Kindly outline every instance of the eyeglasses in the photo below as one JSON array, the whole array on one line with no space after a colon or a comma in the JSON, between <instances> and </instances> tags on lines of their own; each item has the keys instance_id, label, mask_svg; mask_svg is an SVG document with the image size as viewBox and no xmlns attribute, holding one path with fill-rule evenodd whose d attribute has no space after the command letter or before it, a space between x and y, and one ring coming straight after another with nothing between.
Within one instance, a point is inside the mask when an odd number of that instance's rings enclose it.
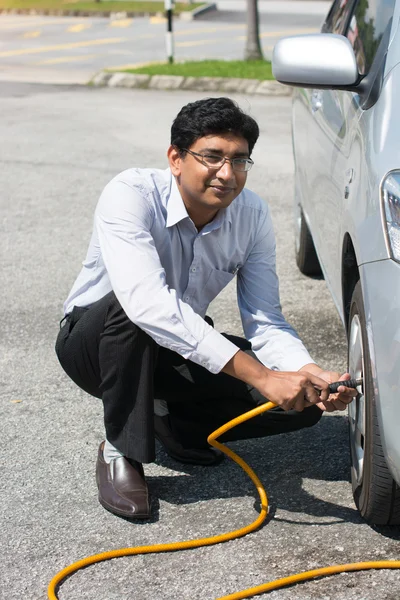
<instances>
[{"instance_id":1,"label":"eyeglasses","mask_svg":"<svg viewBox=\"0 0 400 600\"><path fill-rule=\"evenodd\" d=\"M218 155L208 154L201 154L182 148L180 152L187 152L195 157L199 157L200 162L208 168L213 169L220 169L227 161L231 164L234 171L242 172L246 172L250 170L254 163L250 158L240 158L240 157L231 159L227 157L222 157Z\"/></svg>"}]
</instances>

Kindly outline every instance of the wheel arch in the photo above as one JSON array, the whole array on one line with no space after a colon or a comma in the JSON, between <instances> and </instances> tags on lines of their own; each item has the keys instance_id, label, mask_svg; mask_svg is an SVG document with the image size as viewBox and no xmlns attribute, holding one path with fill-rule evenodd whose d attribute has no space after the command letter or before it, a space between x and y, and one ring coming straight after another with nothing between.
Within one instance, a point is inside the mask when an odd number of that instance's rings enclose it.
<instances>
[{"instance_id":1,"label":"wheel arch","mask_svg":"<svg viewBox=\"0 0 400 600\"><path fill-rule=\"evenodd\" d=\"M342 293L343 319L347 335L348 333L351 301L355 286L360 279L360 273L358 267L356 254L350 234L346 233L343 240L342 253Z\"/></svg>"}]
</instances>

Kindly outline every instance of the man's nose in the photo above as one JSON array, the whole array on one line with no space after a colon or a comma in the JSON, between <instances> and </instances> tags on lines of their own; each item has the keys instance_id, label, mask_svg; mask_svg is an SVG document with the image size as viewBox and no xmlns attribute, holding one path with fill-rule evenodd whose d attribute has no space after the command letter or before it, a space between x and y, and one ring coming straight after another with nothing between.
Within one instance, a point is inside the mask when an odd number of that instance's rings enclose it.
<instances>
[{"instance_id":1,"label":"man's nose","mask_svg":"<svg viewBox=\"0 0 400 600\"><path fill-rule=\"evenodd\" d=\"M217 176L225 180L234 178L234 173L231 161L229 159L225 159L225 160L224 164L220 167L217 173Z\"/></svg>"}]
</instances>

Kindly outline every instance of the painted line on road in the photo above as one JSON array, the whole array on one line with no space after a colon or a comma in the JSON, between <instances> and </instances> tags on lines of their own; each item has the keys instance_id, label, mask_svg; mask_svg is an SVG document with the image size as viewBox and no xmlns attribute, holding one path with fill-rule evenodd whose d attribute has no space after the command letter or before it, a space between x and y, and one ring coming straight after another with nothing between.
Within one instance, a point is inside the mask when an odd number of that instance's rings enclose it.
<instances>
[{"instance_id":1,"label":"painted line on road","mask_svg":"<svg viewBox=\"0 0 400 600\"><path fill-rule=\"evenodd\" d=\"M37 66L57 64L71 62L75 62L89 60L96 58L97 54L91 54L93 55L61 57L55 59L51 59L34 63Z\"/></svg>"},{"instance_id":2,"label":"painted line on road","mask_svg":"<svg viewBox=\"0 0 400 600\"><path fill-rule=\"evenodd\" d=\"M116 19L118 20L114 20L109 23L109 27L117 27L124 28L130 26L133 21L133 19Z\"/></svg>"},{"instance_id":3,"label":"painted line on road","mask_svg":"<svg viewBox=\"0 0 400 600\"><path fill-rule=\"evenodd\" d=\"M314 33L318 32L318 29L304 29L300 30L293 30L282 32L269 32L261 33L259 37L262 39L268 38L279 39L279 38L294 35L298 35L310 33ZM245 41L247 38L247 36L239 36L235 38L240 41Z\"/></svg>"},{"instance_id":4,"label":"painted line on road","mask_svg":"<svg viewBox=\"0 0 400 600\"><path fill-rule=\"evenodd\" d=\"M178 30L173 33L178 36L184 35L188 35L200 33L211 33L227 31L238 30L242 30L246 28L246 24L242 24L238 25L227 26L215 27L204 27L196 29Z\"/></svg>"},{"instance_id":5,"label":"painted line on road","mask_svg":"<svg viewBox=\"0 0 400 600\"><path fill-rule=\"evenodd\" d=\"M0 30L7 30L24 28L31 27L43 26L59 24L65 24L65 20L57 19L59 20L53 20L25 22L16 24L2 24L0 20Z\"/></svg>"},{"instance_id":6,"label":"painted line on road","mask_svg":"<svg viewBox=\"0 0 400 600\"><path fill-rule=\"evenodd\" d=\"M31 38L36 38L40 36L42 32L39 30L37 31L33 31L27 32L22 35L22 37L26 39Z\"/></svg>"},{"instance_id":7,"label":"painted line on road","mask_svg":"<svg viewBox=\"0 0 400 600\"><path fill-rule=\"evenodd\" d=\"M220 40L197 40L197 41L177 42L174 46L181 47L188 47L204 45L210 44L214 44L220 42Z\"/></svg>"},{"instance_id":8,"label":"painted line on road","mask_svg":"<svg viewBox=\"0 0 400 600\"><path fill-rule=\"evenodd\" d=\"M94 40L49 46L34 48L23 49L7 51L0 52L0 57L6 57L49 52L74 48L84 47L97 45L112 44L120 43L124 42L129 41L129 38L105 38L107 39Z\"/></svg>"},{"instance_id":9,"label":"painted line on road","mask_svg":"<svg viewBox=\"0 0 400 600\"><path fill-rule=\"evenodd\" d=\"M164 23L168 20L164 17L156 16L151 16L149 20L150 24L159 24Z\"/></svg>"},{"instance_id":10,"label":"painted line on road","mask_svg":"<svg viewBox=\"0 0 400 600\"><path fill-rule=\"evenodd\" d=\"M86 24L88 23L79 23L75 25L73 25L71 26L66 29L67 32L71 32L76 33L89 29L92 25L92 23Z\"/></svg>"},{"instance_id":11,"label":"painted line on road","mask_svg":"<svg viewBox=\"0 0 400 600\"><path fill-rule=\"evenodd\" d=\"M287 31L275 32L277 31L269 32L265 32L260 34L260 38L265 38L269 37L273 38L278 37L289 36L294 35L298 35L310 33L315 33L319 31L319 30L315 28L309 29L311 28L303 28L305 29L285 30Z\"/></svg>"},{"instance_id":12,"label":"painted line on road","mask_svg":"<svg viewBox=\"0 0 400 600\"><path fill-rule=\"evenodd\" d=\"M205 45L210 44L214 44L219 42L222 40L212 39L202 40L179 42L176 42L175 46L180 47L192 47ZM301 32L303 33L308 32L314 32L315 30L304 29L302 30L292 30L284 32L267 32L264 34L260 34L260 38L268 38L281 37L285 35L294 35L294 32L298 33ZM239 36L234 39L242 41L248 38L245 36Z\"/></svg>"}]
</instances>

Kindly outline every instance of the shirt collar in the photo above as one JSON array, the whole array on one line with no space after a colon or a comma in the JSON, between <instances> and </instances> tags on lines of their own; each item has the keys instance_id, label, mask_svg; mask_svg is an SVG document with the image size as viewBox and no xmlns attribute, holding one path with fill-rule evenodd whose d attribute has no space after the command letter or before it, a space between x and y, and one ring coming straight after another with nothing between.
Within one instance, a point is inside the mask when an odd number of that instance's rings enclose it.
<instances>
[{"instance_id":1,"label":"shirt collar","mask_svg":"<svg viewBox=\"0 0 400 600\"><path fill-rule=\"evenodd\" d=\"M190 218L178 188L175 177L171 174L171 180L170 193L167 205L167 215L166 226L171 227L175 225L180 221L186 218ZM231 225L232 223L232 217L230 207L225 209L221 209L213 220L205 226L202 232L208 232L220 228L223 224L225 220Z\"/></svg>"},{"instance_id":2,"label":"shirt collar","mask_svg":"<svg viewBox=\"0 0 400 600\"><path fill-rule=\"evenodd\" d=\"M189 218L187 211L176 183L175 177L171 174L171 182L170 193L167 205L167 215L166 226L170 227L177 224L177 223L185 218Z\"/></svg>"}]
</instances>

